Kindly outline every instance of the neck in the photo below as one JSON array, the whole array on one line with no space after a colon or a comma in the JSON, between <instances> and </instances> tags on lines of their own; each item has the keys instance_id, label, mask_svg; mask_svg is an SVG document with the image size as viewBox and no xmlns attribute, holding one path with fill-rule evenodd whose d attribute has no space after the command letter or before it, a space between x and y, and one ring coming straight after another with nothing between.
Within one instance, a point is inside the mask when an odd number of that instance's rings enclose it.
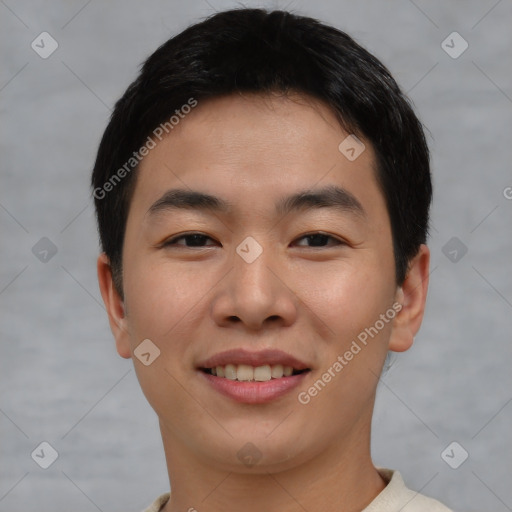
<instances>
[{"instance_id":1,"label":"neck","mask_svg":"<svg viewBox=\"0 0 512 512\"><path fill-rule=\"evenodd\" d=\"M370 430L353 429L353 434L345 437L325 451L298 463L289 469L276 471L270 466L259 468L252 473L238 473L235 467L230 471L205 462L205 457L201 457L182 446L165 427L161 427L171 487L171 498L164 508L164 512L220 512L233 512L242 510L246 512L300 512L318 510L326 512L355 512L364 509L387 485L373 465L370 455Z\"/></svg>"}]
</instances>

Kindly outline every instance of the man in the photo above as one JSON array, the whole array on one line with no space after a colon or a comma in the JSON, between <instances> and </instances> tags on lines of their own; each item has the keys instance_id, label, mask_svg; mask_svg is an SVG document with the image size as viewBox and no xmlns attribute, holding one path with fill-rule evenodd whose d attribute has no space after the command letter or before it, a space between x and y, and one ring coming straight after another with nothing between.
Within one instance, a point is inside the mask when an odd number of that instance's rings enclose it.
<instances>
[{"instance_id":1,"label":"man","mask_svg":"<svg viewBox=\"0 0 512 512\"><path fill-rule=\"evenodd\" d=\"M428 150L420 123L386 68L344 33L311 19L280 11L241 9L218 13L166 42L145 62L140 75L117 103L99 148L92 180L103 252L98 259L99 282L120 356L132 359L144 394L158 415L172 491L159 497L147 511L329 511L448 511L441 503L407 489L398 472L374 467L370 454L370 428L377 384L388 351L406 351L422 322L428 283L429 251L426 244L431 188Z\"/></svg>"}]
</instances>

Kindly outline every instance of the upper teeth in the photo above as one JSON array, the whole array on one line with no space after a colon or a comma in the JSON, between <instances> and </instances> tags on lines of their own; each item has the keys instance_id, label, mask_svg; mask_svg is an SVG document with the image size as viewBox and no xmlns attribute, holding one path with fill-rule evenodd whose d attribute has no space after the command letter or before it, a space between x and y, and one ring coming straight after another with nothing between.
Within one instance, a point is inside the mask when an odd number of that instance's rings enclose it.
<instances>
[{"instance_id":1,"label":"upper teeth","mask_svg":"<svg viewBox=\"0 0 512 512\"><path fill-rule=\"evenodd\" d=\"M268 381L272 378L281 378L284 376L291 376L293 373L293 369L291 366L275 365L266 365L255 367L249 365L243 364L236 365L232 364L228 364L224 366L219 366L210 369L212 374L221 377L227 378L231 380L246 381Z\"/></svg>"}]
</instances>

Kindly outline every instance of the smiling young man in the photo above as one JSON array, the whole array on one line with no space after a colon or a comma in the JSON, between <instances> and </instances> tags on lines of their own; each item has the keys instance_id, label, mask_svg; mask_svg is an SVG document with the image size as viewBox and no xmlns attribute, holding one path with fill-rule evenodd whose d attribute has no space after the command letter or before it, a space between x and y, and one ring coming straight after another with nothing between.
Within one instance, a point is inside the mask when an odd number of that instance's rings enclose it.
<instances>
[{"instance_id":1,"label":"smiling young man","mask_svg":"<svg viewBox=\"0 0 512 512\"><path fill-rule=\"evenodd\" d=\"M92 180L103 252L98 259L99 282L120 356L132 358L143 392L159 418L172 492L160 496L147 511L250 512L448 511L438 502L406 488L398 472L374 467L370 454L370 429L377 385L388 351L407 351L422 321L428 284L429 254L426 244L431 188L428 151L421 125L391 76L381 63L342 32L311 19L280 11L243 9L219 13L170 39L146 61L138 78L117 103L99 149Z\"/></svg>"}]
</instances>

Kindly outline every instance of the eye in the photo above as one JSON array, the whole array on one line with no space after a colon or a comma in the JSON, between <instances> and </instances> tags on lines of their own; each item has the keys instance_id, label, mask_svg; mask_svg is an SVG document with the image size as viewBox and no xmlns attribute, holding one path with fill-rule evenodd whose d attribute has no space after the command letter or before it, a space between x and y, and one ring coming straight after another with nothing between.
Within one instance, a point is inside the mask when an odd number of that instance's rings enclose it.
<instances>
[{"instance_id":1,"label":"eye","mask_svg":"<svg viewBox=\"0 0 512 512\"><path fill-rule=\"evenodd\" d=\"M216 244L217 242L207 235L200 233L186 233L167 240L162 244L162 247L167 247L172 246L190 248L205 248ZM319 232L305 235L297 239L299 241L306 240L307 244L296 242L296 245L304 247L312 247L319 248L333 246L344 245L344 242L334 237L334 236ZM209 240L215 243L207 245L208 240Z\"/></svg>"},{"instance_id":2,"label":"eye","mask_svg":"<svg viewBox=\"0 0 512 512\"><path fill-rule=\"evenodd\" d=\"M175 246L190 248L194 247L199 248L208 247L208 245L204 245L207 240L214 240L208 236L201 233L186 233L167 240L162 244L162 247ZM177 243L183 241L186 243Z\"/></svg>"},{"instance_id":3,"label":"eye","mask_svg":"<svg viewBox=\"0 0 512 512\"><path fill-rule=\"evenodd\" d=\"M312 244L305 247L327 247L329 242L330 241L334 243L329 244L331 246L344 245L344 242L330 235L323 233L313 233L302 236L296 240L307 240ZM306 246L303 244L297 243L297 245L302 246Z\"/></svg>"}]
</instances>

